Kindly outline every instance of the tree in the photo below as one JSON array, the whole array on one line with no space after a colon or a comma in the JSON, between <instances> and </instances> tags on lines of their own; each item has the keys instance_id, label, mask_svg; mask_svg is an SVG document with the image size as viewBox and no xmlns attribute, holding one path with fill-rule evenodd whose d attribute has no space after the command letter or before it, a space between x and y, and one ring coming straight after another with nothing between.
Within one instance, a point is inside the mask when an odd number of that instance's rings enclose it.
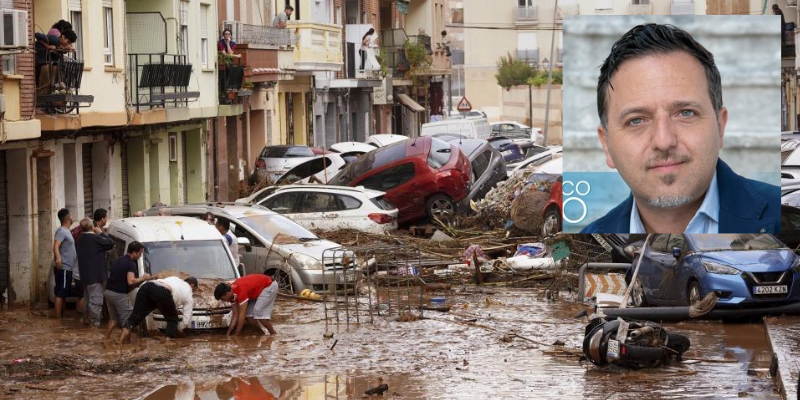
<instances>
[{"instance_id":1,"label":"tree","mask_svg":"<svg viewBox=\"0 0 800 400\"><path fill-rule=\"evenodd\" d=\"M525 62L518 60L514 60L510 53L505 57L501 57L497 63L497 72L495 75L498 85L507 90L516 85L528 85L528 79L535 77L535 69Z\"/></svg>"},{"instance_id":2,"label":"tree","mask_svg":"<svg viewBox=\"0 0 800 400\"><path fill-rule=\"evenodd\" d=\"M548 71L540 71L529 79L526 84L534 86L538 88L547 83L548 79ZM554 70L552 73L553 84L562 84L563 80L563 75L561 70Z\"/></svg>"}]
</instances>

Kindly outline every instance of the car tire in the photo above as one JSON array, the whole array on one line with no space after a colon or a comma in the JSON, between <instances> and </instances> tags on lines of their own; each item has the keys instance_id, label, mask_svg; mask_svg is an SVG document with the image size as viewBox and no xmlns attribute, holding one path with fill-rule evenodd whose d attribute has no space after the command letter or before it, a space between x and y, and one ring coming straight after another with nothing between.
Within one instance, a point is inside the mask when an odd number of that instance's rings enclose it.
<instances>
[{"instance_id":1,"label":"car tire","mask_svg":"<svg viewBox=\"0 0 800 400\"><path fill-rule=\"evenodd\" d=\"M562 230L562 222L561 215L555 207L551 207L546 211L542 225L542 233L541 231L543 237L551 236L556 234Z\"/></svg>"},{"instance_id":2,"label":"car tire","mask_svg":"<svg viewBox=\"0 0 800 400\"><path fill-rule=\"evenodd\" d=\"M641 280L638 276L635 281L631 290L631 300L632 304L636 307L647 307L648 305Z\"/></svg>"},{"instance_id":3,"label":"car tire","mask_svg":"<svg viewBox=\"0 0 800 400\"><path fill-rule=\"evenodd\" d=\"M272 269L264 272L264 274L270 276L274 281L278 282L279 286L279 292L291 294L293 293L293 287L290 276L286 272L279 270Z\"/></svg>"},{"instance_id":4,"label":"car tire","mask_svg":"<svg viewBox=\"0 0 800 400\"><path fill-rule=\"evenodd\" d=\"M689 284L687 290L687 305L690 306L695 303L702 299L702 288L698 281L692 280Z\"/></svg>"},{"instance_id":5,"label":"car tire","mask_svg":"<svg viewBox=\"0 0 800 400\"><path fill-rule=\"evenodd\" d=\"M442 194L435 194L427 199L426 204L426 213L431 218L435 217L441 220L445 220L454 216L456 211L456 206L450 197Z\"/></svg>"}]
</instances>

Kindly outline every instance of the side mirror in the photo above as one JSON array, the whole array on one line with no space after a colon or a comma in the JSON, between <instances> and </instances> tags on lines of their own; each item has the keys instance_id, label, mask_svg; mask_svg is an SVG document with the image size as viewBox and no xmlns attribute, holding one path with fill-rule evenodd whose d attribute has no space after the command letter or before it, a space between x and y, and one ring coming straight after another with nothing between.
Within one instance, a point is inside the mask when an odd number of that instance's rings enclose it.
<instances>
[{"instance_id":1,"label":"side mirror","mask_svg":"<svg viewBox=\"0 0 800 400\"><path fill-rule=\"evenodd\" d=\"M681 257L682 253L681 248L677 247L673 247L672 249L672 253L673 257L677 259Z\"/></svg>"},{"instance_id":2,"label":"side mirror","mask_svg":"<svg viewBox=\"0 0 800 400\"><path fill-rule=\"evenodd\" d=\"M240 277L246 276L245 275L245 273L243 264L240 263L237 267L237 271L239 272Z\"/></svg>"},{"instance_id":3,"label":"side mirror","mask_svg":"<svg viewBox=\"0 0 800 400\"><path fill-rule=\"evenodd\" d=\"M237 237L237 244L240 246L244 246L246 251L248 252L252 251L252 247L250 242L248 238L244 237Z\"/></svg>"}]
</instances>

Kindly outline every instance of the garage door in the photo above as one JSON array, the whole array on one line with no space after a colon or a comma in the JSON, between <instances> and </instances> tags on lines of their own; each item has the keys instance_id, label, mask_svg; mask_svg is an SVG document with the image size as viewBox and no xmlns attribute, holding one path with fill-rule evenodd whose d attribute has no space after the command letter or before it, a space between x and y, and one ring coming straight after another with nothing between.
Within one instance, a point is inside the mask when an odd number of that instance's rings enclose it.
<instances>
[{"instance_id":1,"label":"garage door","mask_svg":"<svg viewBox=\"0 0 800 400\"><path fill-rule=\"evenodd\" d=\"M129 217L133 214L130 209L129 197L128 170L127 147L127 143L122 143L120 152L121 162L122 195L123 211L123 217Z\"/></svg>"},{"instance_id":2,"label":"garage door","mask_svg":"<svg viewBox=\"0 0 800 400\"><path fill-rule=\"evenodd\" d=\"M0 150L0 216L4 216L0 220L0 296L5 291L9 283L9 265L8 220L6 170L5 152Z\"/></svg>"},{"instance_id":3,"label":"garage door","mask_svg":"<svg viewBox=\"0 0 800 400\"><path fill-rule=\"evenodd\" d=\"M92 143L86 143L82 145L82 156L83 178L84 206L84 216L92 216L93 210L93 191L92 176L93 178L92 169Z\"/></svg>"}]
</instances>

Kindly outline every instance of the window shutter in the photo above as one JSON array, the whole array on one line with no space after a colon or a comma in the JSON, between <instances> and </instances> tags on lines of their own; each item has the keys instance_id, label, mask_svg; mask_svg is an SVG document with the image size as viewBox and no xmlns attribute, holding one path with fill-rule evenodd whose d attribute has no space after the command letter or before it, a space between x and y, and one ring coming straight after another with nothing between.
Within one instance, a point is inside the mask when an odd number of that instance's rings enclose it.
<instances>
[{"instance_id":1,"label":"window shutter","mask_svg":"<svg viewBox=\"0 0 800 400\"><path fill-rule=\"evenodd\" d=\"M181 2L180 0L179 18L181 26L182 25L188 25L188 2L182 0Z\"/></svg>"},{"instance_id":2,"label":"window shutter","mask_svg":"<svg viewBox=\"0 0 800 400\"><path fill-rule=\"evenodd\" d=\"M209 5L201 5L201 9L200 18L201 18L200 25L200 34L201 38L208 38L208 17Z\"/></svg>"},{"instance_id":3,"label":"window shutter","mask_svg":"<svg viewBox=\"0 0 800 400\"><path fill-rule=\"evenodd\" d=\"M72 11L82 11L81 4L81 0L70 0L69 3L69 10Z\"/></svg>"},{"instance_id":4,"label":"window shutter","mask_svg":"<svg viewBox=\"0 0 800 400\"><path fill-rule=\"evenodd\" d=\"M103 0L102 5L103 3L103 7L111 8L113 7L112 2L112 0Z\"/></svg>"}]
</instances>

